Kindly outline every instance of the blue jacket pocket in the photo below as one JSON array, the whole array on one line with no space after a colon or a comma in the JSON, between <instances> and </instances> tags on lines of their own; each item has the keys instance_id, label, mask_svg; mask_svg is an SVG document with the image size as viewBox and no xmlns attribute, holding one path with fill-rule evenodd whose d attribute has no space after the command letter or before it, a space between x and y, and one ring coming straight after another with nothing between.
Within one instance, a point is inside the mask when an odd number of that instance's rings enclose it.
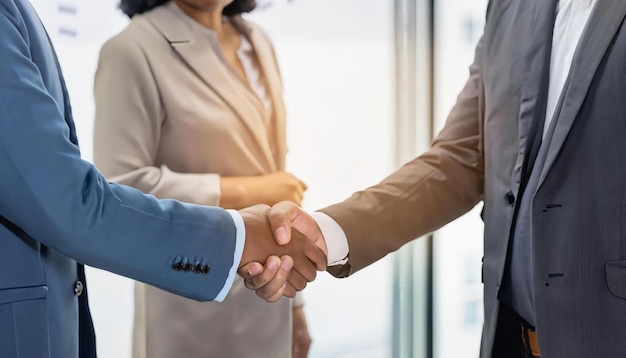
<instances>
[{"instance_id":1,"label":"blue jacket pocket","mask_svg":"<svg viewBox=\"0 0 626 358\"><path fill-rule=\"evenodd\" d=\"M51 358L50 349L51 345L58 346L63 343L50 342L47 302L47 297L48 290L46 286L31 286L33 287L13 288L0 290L0 357L29 358L33 357L42 358ZM62 357L69 357L73 355L61 353ZM64 327L55 327L60 330Z\"/></svg>"},{"instance_id":2,"label":"blue jacket pocket","mask_svg":"<svg viewBox=\"0 0 626 358\"><path fill-rule=\"evenodd\" d=\"M47 296L48 290L47 286L35 286L33 287L18 288L4 289L0 290L0 304L4 304L9 303L43 298Z\"/></svg>"}]
</instances>

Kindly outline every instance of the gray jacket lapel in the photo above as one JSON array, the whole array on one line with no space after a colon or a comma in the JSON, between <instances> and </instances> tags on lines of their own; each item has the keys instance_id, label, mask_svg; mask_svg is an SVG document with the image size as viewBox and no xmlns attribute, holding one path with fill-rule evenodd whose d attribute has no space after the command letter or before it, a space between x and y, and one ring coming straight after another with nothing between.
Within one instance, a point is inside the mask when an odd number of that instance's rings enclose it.
<instances>
[{"instance_id":1,"label":"gray jacket lapel","mask_svg":"<svg viewBox=\"0 0 626 358\"><path fill-rule=\"evenodd\" d=\"M600 64L623 21L626 14L626 0L598 0L596 7L592 13L575 53L567 83L567 87L563 90L563 102L556 126L539 184L540 187L560 151L577 116L596 72Z\"/></svg>"},{"instance_id":2,"label":"gray jacket lapel","mask_svg":"<svg viewBox=\"0 0 626 358\"><path fill-rule=\"evenodd\" d=\"M544 121L547 102L547 93L549 77L552 42L552 37L555 20L557 0L525 0L530 2L529 15L524 17L528 28L527 33L529 37L525 40L526 46L524 52L520 104L518 127L520 142L520 147L514 182L519 183L518 179L523 167L532 167L536 153L534 141L538 139L532 134L540 131ZM516 185L512 186L517 189Z\"/></svg>"}]
</instances>

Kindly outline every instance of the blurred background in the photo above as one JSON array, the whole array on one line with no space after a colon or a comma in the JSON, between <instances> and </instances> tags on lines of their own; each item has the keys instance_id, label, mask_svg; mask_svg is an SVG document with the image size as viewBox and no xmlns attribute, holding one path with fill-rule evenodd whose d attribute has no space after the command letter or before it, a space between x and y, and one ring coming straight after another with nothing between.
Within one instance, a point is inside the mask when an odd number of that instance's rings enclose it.
<instances>
[{"instance_id":1,"label":"blurred background","mask_svg":"<svg viewBox=\"0 0 626 358\"><path fill-rule=\"evenodd\" d=\"M446 117L467 77L475 46L482 32L487 0L393 0L259 0L257 9L246 17L262 26L273 41L282 71L288 114L288 146L287 169L308 183L303 206L310 211L344 199L354 192L374 184L425 149L444 124ZM453 358L478 356L482 323L482 288L480 277L482 250L482 225L478 208L444 228L415 242L349 278L340 280L323 273L304 292L305 308L313 341L310 358L340 357L380 357ZM57 50L69 90L83 156L87 161L92 159L93 104L92 82L100 45L124 28L128 20L117 8L118 0L31 0L41 17ZM100 357L130 358L133 284L130 280L96 269L88 269L90 300L95 323Z\"/></svg>"}]
</instances>

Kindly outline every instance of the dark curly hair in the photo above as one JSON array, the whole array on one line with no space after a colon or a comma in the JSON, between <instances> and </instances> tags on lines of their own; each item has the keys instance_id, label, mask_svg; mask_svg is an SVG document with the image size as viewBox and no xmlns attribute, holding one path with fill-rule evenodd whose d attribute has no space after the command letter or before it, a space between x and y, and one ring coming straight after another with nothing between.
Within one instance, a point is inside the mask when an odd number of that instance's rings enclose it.
<instances>
[{"instance_id":1,"label":"dark curly hair","mask_svg":"<svg viewBox=\"0 0 626 358\"><path fill-rule=\"evenodd\" d=\"M131 18L136 15L144 13L164 4L171 0L121 0L119 6L119 7L127 16ZM223 9L223 14L227 16L234 16L243 13L250 12L256 8L256 0L233 0L230 4Z\"/></svg>"}]
</instances>

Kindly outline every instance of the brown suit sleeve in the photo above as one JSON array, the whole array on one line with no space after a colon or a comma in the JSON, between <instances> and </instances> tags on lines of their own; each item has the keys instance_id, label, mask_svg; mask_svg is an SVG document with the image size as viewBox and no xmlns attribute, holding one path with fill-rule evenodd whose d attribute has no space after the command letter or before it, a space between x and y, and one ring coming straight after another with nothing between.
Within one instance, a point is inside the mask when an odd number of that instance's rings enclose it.
<instances>
[{"instance_id":1,"label":"brown suit sleeve","mask_svg":"<svg viewBox=\"0 0 626 358\"><path fill-rule=\"evenodd\" d=\"M470 76L448 118L445 126L428 151L408 163L376 185L354 194L343 202L320 210L336 220L346 234L349 246L349 259L346 265L328 268L330 273L339 277L347 276L376 261L410 241L437 229L473 208L483 197L483 168L481 119L482 115L481 41L477 47L474 62L470 69Z\"/></svg>"}]
</instances>

